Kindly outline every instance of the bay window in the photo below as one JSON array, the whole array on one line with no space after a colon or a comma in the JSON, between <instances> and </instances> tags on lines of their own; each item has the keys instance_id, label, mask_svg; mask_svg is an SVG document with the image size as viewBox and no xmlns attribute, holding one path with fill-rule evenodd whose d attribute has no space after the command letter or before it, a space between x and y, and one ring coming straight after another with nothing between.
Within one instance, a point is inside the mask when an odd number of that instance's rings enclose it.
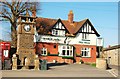
<instances>
[{"instance_id":1,"label":"bay window","mask_svg":"<svg viewBox=\"0 0 120 79\"><path fill-rule=\"evenodd\" d=\"M60 56L73 56L73 46L67 46L63 45L65 46L61 46L61 50L59 51L61 51Z\"/></svg>"}]
</instances>

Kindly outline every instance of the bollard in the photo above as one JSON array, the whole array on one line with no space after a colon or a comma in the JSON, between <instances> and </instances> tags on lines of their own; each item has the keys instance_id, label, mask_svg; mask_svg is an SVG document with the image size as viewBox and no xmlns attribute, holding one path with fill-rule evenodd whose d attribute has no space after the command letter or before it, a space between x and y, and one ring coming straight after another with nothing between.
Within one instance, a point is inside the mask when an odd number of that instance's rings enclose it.
<instances>
[{"instance_id":1,"label":"bollard","mask_svg":"<svg viewBox=\"0 0 120 79\"><path fill-rule=\"evenodd\" d=\"M2 62L0 58L0 70L2 70Z\"/></svg>"},{"instance_id":2,"label":"bollard","mask_svg":"<svg viewBox=\"0 0 120 79\"><path fill-rule=\"evenodd\" d=\"M12 61L12 70L17 70L17 59L16 54L13 54Z\"/></svg>"},{"instance_id":3,"label":"bollard","mask_svg":"<svg viewBox=\"0 0 120 79\"><path fill-rule=\"evenodd\" d=\"M37 70L39 70L39 60L38 55L36 55L34 61L34 65L35 65L34 69Z\"/></svg>"}]
</instances>

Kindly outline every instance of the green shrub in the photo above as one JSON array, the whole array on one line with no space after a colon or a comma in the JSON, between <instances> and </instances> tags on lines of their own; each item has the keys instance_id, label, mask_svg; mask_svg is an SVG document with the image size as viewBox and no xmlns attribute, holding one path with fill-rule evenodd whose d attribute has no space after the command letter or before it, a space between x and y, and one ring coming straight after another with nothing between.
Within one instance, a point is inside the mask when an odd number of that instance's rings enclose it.
<instances>
[{"instance_id":1,"label":"green shrub","mask_svg":"<svg viewBox=\"0 0 120 79\"><path fill-rule=\"evenodd\" d=\"M94 67L96 67L96 63L85 63L86 65L90 65Z\"/></svg>"},{"instance_id":2,"label":"green shrub","mask_svg":"<svg viewBox=\"0 0 120 79\"><path fill-rule=\"evenodd\" d=\"M58 56L58 54L50 54L50 53L49 51L47 55L50 56Z\"/></svg>"},{"instance_id":3,"label":"green shrub","mask_svg":"<svg viewBox=\"0 0 120 79\"><path fill-rule=\"evenodd\" d=\"M64 59L75 59L73 57L65 56L61 57Z\"/></svg>"},{"instance_id":4,"label":"green shrub","mask_svg":"<svg viewBox=\"0 0 120 79\"><path fill-rule=\"evenodd\" d=\"M91 66L96 67L96 63L92 63Z\"/></svg>"},{"instance_id":5,"label":"green shrub","mask_svg":"<svg viewBox=\"0 0 120 79\"><path fill-rule=\"evenodd\" d=\"M81 57L81 54L77 54L76 52L76 57Z\"/></svg>"},{"instance_id":6,"label":"green shrub","mask_svg":"<svg viewBox=\"0 0 120 79\"><path fill-rule=\"evenodd\" d=\"M58 54L49 54L49 56L58 56Z\"/></svg>"}]
</instances>

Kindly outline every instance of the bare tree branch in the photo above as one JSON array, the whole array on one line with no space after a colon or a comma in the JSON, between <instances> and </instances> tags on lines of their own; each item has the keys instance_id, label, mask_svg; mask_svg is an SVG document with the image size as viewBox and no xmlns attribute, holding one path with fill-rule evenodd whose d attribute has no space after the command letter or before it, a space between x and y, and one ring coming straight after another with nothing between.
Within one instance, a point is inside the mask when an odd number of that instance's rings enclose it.
<instances>
[{"instance_id":1,"label":"bare tree branch","mask_svg":"<svg viewBox=\"0 0 120 79\"><path fill-rule=\"evenodd\" d=\"M10 22L11 24L12 22L11 18L4 14L5 13L0 13L2 14L0 17L2 17L8 19Z\"/></svg>"},{"instance_id":2,"label":"bare tree branch","mask_svg":"<svg viewBox=\"0 0 120 79\"><path fill-rule=\"evenodd\" d=\"M5 18L9 20L11 24L11 31L12 35L11 33L12 39L13 40L11 41L16 42L17 38L16 32L17 24L17 19L18 19L20 14L25 12L27 8L29 11L32 11L33 9L36 10L36 3L26 1L22 2L22 0L10 0L13 2L10 2L6 0L0 0L0 7L2 7L2 11L0 11L0 17L1 17ZM16 44L15 42L14 45Z\"/></svg>"}]
</instances>

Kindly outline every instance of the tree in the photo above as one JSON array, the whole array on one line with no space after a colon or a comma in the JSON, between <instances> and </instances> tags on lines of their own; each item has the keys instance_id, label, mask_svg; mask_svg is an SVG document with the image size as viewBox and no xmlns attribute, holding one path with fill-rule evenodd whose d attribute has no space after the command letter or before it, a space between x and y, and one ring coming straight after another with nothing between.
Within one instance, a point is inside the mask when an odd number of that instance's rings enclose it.
<instances>
[{"instance_id":1,"label":"tree","mask_svg":"<svg viewBox=\"0 0 120 79\"><path fill-rule=\"evenodd\" d=\"M1 7L0 16L1 17L6 19L10 22L11 26L11 36L12 42L11 43L14 48L18 47L17 46L17 20L19 17L19 15L24 14L25 14L26 9L30 11L28 12L32 12L33 10L36 11L40 8L38 6L37 8L35 7L39 5L39 3L37 2L30 2L26 0L27 1L22 2L22 0L13 0L10 2L6 0L0 0L0 9Z\"/></svg>"}]
</instances>

